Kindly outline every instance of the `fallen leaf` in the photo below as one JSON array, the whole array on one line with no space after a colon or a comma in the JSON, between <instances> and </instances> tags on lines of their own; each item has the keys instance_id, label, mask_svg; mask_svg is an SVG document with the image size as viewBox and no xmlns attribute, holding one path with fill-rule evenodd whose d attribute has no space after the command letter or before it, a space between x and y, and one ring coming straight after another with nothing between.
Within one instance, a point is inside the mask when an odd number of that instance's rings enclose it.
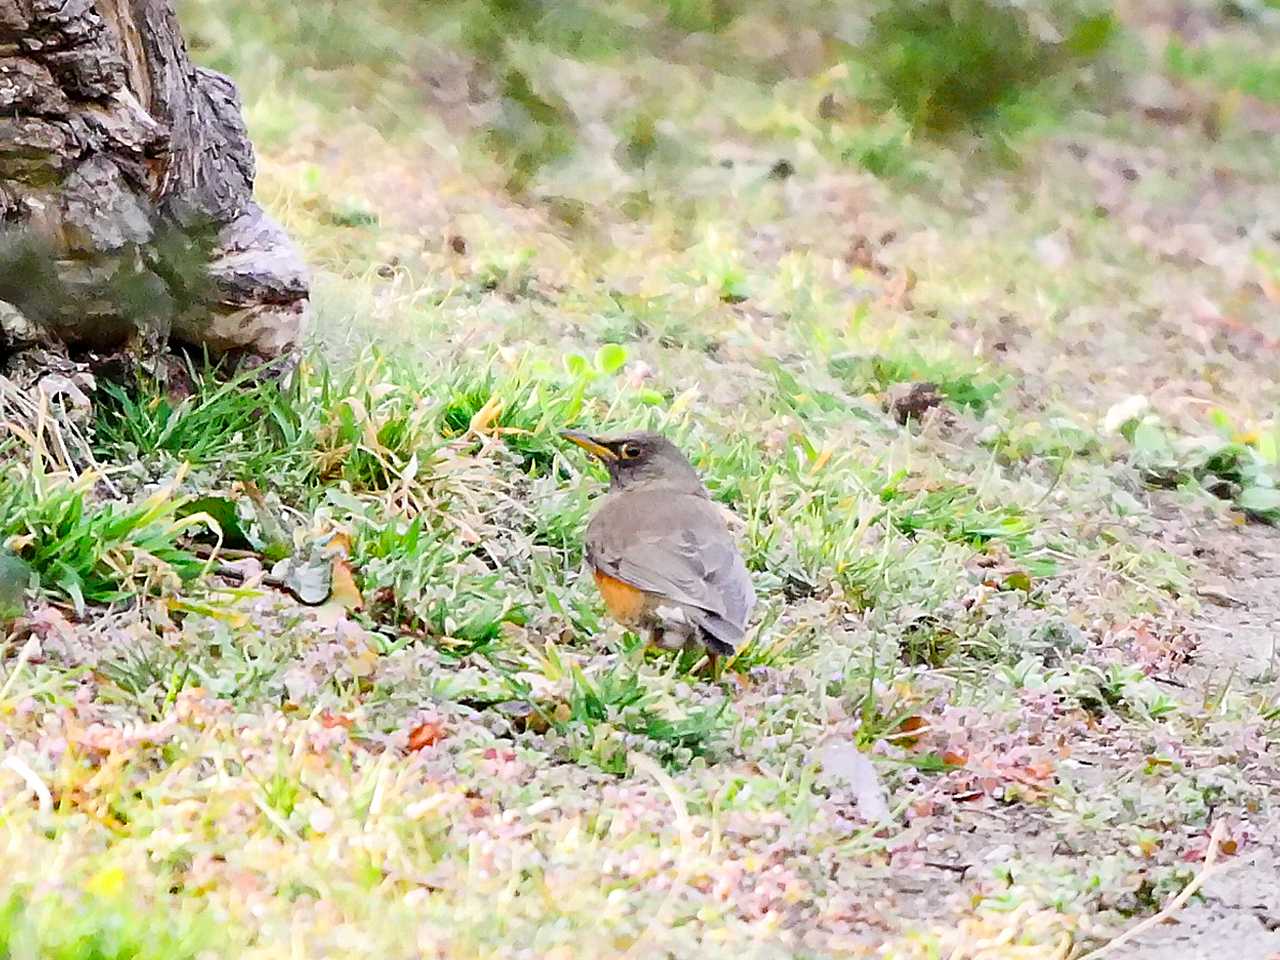
<instances>
[{"instance_id":1,"label":"fallen leaf","mask_svg":"<svg viewBox=\"0 0 1280 960\"><path fill-rule=\"evenodd\" d=\"M332 556L347 559L351 556L352 540L350 533L343 530L336 530L329 538L326 544L326 550Z\"/></svg>"},{"instance_id":2,"label":"fallen leaf","mask_svg":"<svg viewBox=\"0 0 1280 960\"><path fill-rule=\"evenodd\" d=\"M1024 571L1019 570L1010 573L1004 578L1003 587L1006 590L1015 590L1030 593L1032 586L1032 581L1030 575Z\"/></svg>"},{"instance_id":3,"label":"fallen leaf","mask_svg":"<svg viewBox=\"0 0 1280 960\"><path fill-rule=\"evenodd\" d=\"M469 424L469 431L478 434L488 433L502 412L503 404L502 399L495 395L490 398L471 418Z\"/></svg>"},{"instance_id":4,"label":"fallen leaf","mask_svg":"<svg viewBox=\"0 0 1280 960\"><path fill-rule=\"evenodd\" d=\"M1243 489L1236 499L1236 503L1239 508L1251 514L1267 514L1273 512L1280 512L1280 489L1257 486L1250 486Z\"/></svg>"},{"instance_id":5,"label":"fallen leaf","mask_svg":"<svg viewBox=\"0 0 1280 960\"><path fill-rule=\"evenodd\" d=\"M1104 417L1102 427L1103 431L1110 434L1117 433L1127 424L1144 416L1150 410L1150 401L1144 395L1133 395L1109 407Z\"/></svg>"},{"instance_id":6,"label":"fallen leaf","mask_svg":"<svg viewBox=\"0 0 1280 960\"><path fill-rule=\"evenodd\" d=\"M896 310L909 310L913 308L909 294L915 288L917 281L916 273L909 268L905 268L891 281L887 285L881 300L882 304Z\"/></svg>"},{"instance_id":7,"label":"fallen leaf","mask_svg":"<svg viewBox=\"0 0 1280 960\"><path fill-rule=\"evenodd\" d=\"M372 650L367 649L350 658L347 662L347 669L354 678L363 678L372 675L376 668L378 657L377 653Z\"/></svg>"},{"instance_id":8,"label":"fallen leaf","mask_svg":"<svg viewBox=\"0 0 1280 960\"><path fill-rule=\"evenodd\" d=\"M1044 760L1034 761L1026 765L1025 769L1027 774L1033 779L1037 781L1047 780L1053 778L1055 771L1055 766L1051 760L1045 759Z\"/></svg>"},{"instance_id":9,"label":"fallen leaf","mask_svg":"<svg viewBox=\"0 0 1280 960\"><path fill-rule=\"evenodd\" d=\"M445 738L446 733L442 724L436 721L426 721L415 726L409 733L408 746L411 751L417 751L436 744Z\"/></svg>"},{"instance_id":10,"label":"fallen leaf","mask_svg":"<svg viewBox=\"0 0 1280 960\"><path fill-rule=\"evenodd\" d=\"M344 715L336 714L326 710L320 714L319 718L323 726L327 729L331 729L339 727L347 729L351 729L353 725L352 719Z\"/></svg>"},{"instance_id":11,"label":"fallen leaf","mask_svg":"<svg viewBox=\"0 0 1280 960\"><path fill-rule=\"evenodd\" d=\"M916 818L931 816L936 812L937 806L935 802L931 799L926 797L914 801L909 808L912 816Z\"/></svg>"},{"instance_id":12,"label":"fallen leaf","mask_svg":"<svg viewBox=\"0 0 1280 960\"><path fill-rule=\"evenodd\" d=\"M919 741L921 732L927 729L929 725L925 719L918 715L907 716L899 725L897 734L892 739L909 747L914 747Z\"/></svg>"},{"instance_id":13,"label":"fallen leaf","mask_svg":"<svg viewBox=\"0 0 1280 960\"><path fill-rule=\"evenodd\" d=\"M363 597L357 585L350 563L346 559L338 558L333 561L331 577L331 591L330 598L344 607L348 611L361 610L364 605Z\"/></svg>"}]
</instances>

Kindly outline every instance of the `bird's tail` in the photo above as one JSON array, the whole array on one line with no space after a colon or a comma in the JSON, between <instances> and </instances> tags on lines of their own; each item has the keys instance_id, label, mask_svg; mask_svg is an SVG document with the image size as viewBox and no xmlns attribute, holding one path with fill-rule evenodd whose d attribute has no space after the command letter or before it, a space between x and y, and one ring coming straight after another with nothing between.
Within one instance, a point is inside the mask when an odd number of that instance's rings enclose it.
<instances>
[{"instance_id":1,"label":"bird's tail","mask_svg":"<svg viewBox=\"0 0 1280 960\"><path fill-rule=\"evenodd\" d=\"M700 611L701 615L697 618L705 646L711 653L722 656L732 656L737 650L745 635L743 628L716 614L706 611Z\"/></svg>"}]
</instances>

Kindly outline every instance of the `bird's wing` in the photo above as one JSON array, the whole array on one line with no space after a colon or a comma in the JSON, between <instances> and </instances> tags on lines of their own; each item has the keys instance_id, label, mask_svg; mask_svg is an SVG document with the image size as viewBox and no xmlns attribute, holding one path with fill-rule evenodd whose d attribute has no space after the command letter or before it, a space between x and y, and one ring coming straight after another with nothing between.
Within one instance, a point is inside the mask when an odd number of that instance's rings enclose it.
<instances>
[{"instance_id":1,"label":"bird's wing","mask_svg":"<svg viewBox=\"0 0 1280 960\"><path fill-rule=\"evenodd\" d=\"M748 617L756 599L746 567L714 504L702 498L687 495L635 492L607 503L593 521L587 536L589 561L599 570L639 589L675 601L702 615L698 619L709 634L733 647L742 639Z\"/></svg>"}]
</instances>

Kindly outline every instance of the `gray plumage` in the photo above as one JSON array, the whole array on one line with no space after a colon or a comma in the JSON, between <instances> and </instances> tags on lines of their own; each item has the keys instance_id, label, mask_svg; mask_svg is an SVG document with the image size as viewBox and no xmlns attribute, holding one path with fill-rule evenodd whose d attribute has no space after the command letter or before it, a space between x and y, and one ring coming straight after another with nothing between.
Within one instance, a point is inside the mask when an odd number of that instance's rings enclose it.
<instances>
[{"instance_id":1,"label":"gray plumage","mask_svg":"<svg viewBox=\"0 0 1280 960\"><path fill-rule=\"evenodd\" d=\"M639 433L616 438L594 438L578 433L564 435L601 459L610 473L611 489L589 525L586 537L587 559L595 571L645 593L647 600L634 625L649 631L661 646L676 648L692 640L701 641L712 654L732 654L740 646L756 599L749 574L721 513L684 455L669 441L655 433Z\"/></svg>"},{"instance_id":2,"label":"gray plumage","mask_svg":"<svg viewBox=\"0 0 1280 960\"><path fill-rule=\"evenodd\" d=\"M704 496L660 490L633 490L624 496L611 494L589 525L587 533L588 559L597 570L649 593L658 595L684 607L693 624L702 629L722 654L734 652L741 642L756 598L748 572L716 506Z\"/></svg>"}]
</instances>

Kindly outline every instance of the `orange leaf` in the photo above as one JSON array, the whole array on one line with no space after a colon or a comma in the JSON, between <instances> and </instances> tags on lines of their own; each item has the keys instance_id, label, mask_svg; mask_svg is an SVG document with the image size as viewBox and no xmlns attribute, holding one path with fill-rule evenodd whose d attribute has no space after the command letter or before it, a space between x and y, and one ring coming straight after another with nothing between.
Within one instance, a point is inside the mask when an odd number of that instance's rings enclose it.
<instances>
[{"instance_id":1,"label":"orange leaf","mask_svg":"<svg viewBox=\"0 0 1280 960\"><path fill-rule=\"evenodd\" d=\"M912 747L920 740L920 733L928 728L929 724L924 718L918 715L912 715L903 719L898 726L898 733L892 738Z\"/></svg>"},{"instance_id":2,"label":"orange leaf","mask_svg":"<svg viewBox=\"0 0 1280 960\"><path fill-rule=\"evenodd\" d=\"M330 537L326 546L331 554L345 559L350 556L352 544L351 536L346 531L337 531Z\"/></svg>"},{"instance_id":3,"label":"orange leaf","mask_svg":"<svg viewBox=\"0 0 1280 960\"><path fill-rule=\"evenodd\" d=\"M1026 769L1027 774L1034 779L1039 780L1046 780L1054 777L1055 767L1051 760L1046 759L1037 761L1027 764Z\"/></svg>"},{"instance_id":4,"label":"orange leaf","mask_svg":"<svg viewBox=\"0 0 1280 960\"><path fill-rule=\"evenodd\" d=\"M445 738L445 730L441 723L434 721L426 721L413 728L409 735L408 746L411 751L417 751L436 744Z\"/></svg>"},{"instance_id":5,"label":"orange leaf","mask_svg":"<svg viewBox=\"0 0 1280 960\"><path fill-rule=\"evenodd\" d=\"M363 597L356 583L351 566L345 559L336 559L333 564L332 579L332 585L330 600L341 604L346 610L351 611L362 609L364 605Z\"/></svg>"}]
</instances>

